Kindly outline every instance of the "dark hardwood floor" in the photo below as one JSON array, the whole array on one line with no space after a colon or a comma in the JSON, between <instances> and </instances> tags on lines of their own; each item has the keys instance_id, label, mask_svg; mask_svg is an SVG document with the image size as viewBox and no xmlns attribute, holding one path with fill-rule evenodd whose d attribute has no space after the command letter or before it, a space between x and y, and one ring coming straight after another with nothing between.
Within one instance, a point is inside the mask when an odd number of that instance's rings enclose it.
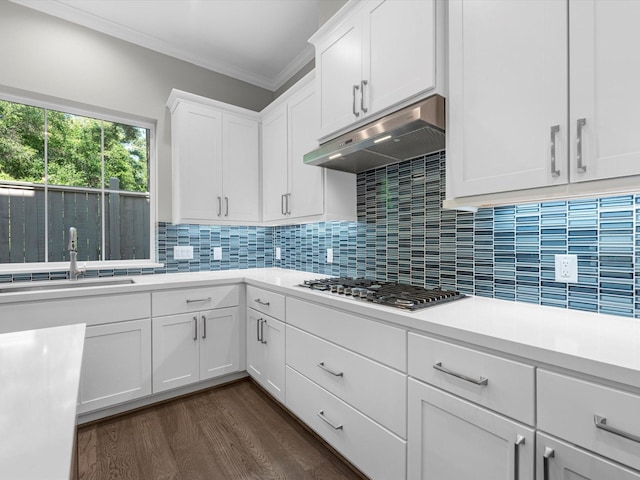
<instances>
[{"instance_id":1,"label":"dark hardwood floor","mask_svg":"<svg viewBox=\"0 0 640 480\"><path fill-rule=\"evenodd\" d=\"M307 479L348 480L361 478L249 379L139 411L79 428L77 433L78 449L77 454L78 477L82 480L116 479L121 480L243 480L248 479L265 480L276 479L303 480Z\"/></svg>"}]
</instances>

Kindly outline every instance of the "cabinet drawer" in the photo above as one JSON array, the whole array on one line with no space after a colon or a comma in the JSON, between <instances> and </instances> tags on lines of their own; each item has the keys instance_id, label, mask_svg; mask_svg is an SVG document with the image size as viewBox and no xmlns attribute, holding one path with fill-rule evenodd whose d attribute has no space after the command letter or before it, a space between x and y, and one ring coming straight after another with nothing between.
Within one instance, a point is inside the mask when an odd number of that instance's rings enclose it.
<instances>
[{"instance_id":1,"label":"cabinet drawer","mask_svg":"<svg viewBox=\"0 0 640 480\"><path fill-rule=\"evenodd\" d=\"M636 469L640 469L640 414L640 396L632 394L601 385L538 369L538 390L537 394L538 410L538 428L549 433ZM620 434L613 433L596 427L595 415L606 418L606 426L619 430ZM636 440L623 437L625 433L636 437Z\"/></svg>"},{"instance_id":2,"label":"cabinet drawer","mask_svg":"<svg viewBox=\"0 0 640 480\"><path fill-rule=\"evenodd\" d=\"M409 375L417 378L467 399L530 425L534 425L535 374L534 367L416 334L410 332L408 343ZM481 378L487 379L486 385L479 385L472 382L480 382ZM437 365L451 373L438 370ZM459 378L456 374L464 375L467 379Z\"/></svg>"},{"instance_id":3,"label":"cabinet drawer","mask_svg":"<svg viewBox=\"0 0 640 480\"><path fill-rule=\"evenodd\" d=\"M174 290L157 292L152 292L152 316L158 316L169 315L236 306L239 306L239 286L234 285L221 286Z\"/></svg>"},{"instance_id":4,"label":"cabinet drawer","mask_svg":"<svg viewBox=\"0 0 640 480\"><path fill-rule=\"evenodd\" d=\"M406 442L393 434L292 369L287 366L286 373L286 404L295 414L369 477L378 480L394 480L406 478Z\"/></svg>"},{"instance_id":5,"label":"cabinet drawer","mask_svg":"<svg viewBox=\"0 0 640 480\"><path fill-rule=\"evenodd\" d=\"M406 439L406 376L390 368L351 352L291 326L287 324L286 339L286 356L287 364L313 381L400 436Z\"/></svg>"},{"instance_id":6,"label":"cabinet drawer","mask_svg":"<svg viewBox=\"0 0 640 480\"><path fill-rule=\"evenodd\" d=\"M285 316L285 296L266 290L251 286L247 286L247 305L252 308L275 318L284 322Z\"/></svg>"},{"instance_id":7,"label":"cabinet drawer","mask_svg":"<svg viewBox=\"0 0 640 480\"><path fill-rule=\"evenodd\" d=\"M137 293L133 294L105 295L56 300L6 304L0 307L0 333L7 333L16 331L45 328L78 323L86 323L88 327L94 325L113 323L122 321L149 318L151 314L149 293Z\"/></svg>"},{"instance_id":8,"label":"cabinet drawer","mask_svg":"<svg viewBox=\"0 0 640 480\"><path fill-rule=\"evenodd\" d=\"M406 373L406 331L402 329L357 316L294 299L288 298L286 306L287 314L287 323L370 358Z\"/></svg>"}]
</instances>

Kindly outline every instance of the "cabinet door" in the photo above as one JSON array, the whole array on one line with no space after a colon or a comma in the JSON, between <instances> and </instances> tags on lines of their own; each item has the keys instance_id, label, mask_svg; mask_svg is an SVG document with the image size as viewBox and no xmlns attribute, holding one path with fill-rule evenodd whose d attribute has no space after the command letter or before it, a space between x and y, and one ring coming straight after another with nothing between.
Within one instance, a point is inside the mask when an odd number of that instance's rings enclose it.
<instances>
[{"instance_id":1,"label":"cabinet door","mask_svg":"<svg viewBox=\"0 0 640 480\"><path fill-rule=\"evenodd\" d=\"M568 69L567 60L567 3L560 1L450 0L449 5L449 82L447 142L447 196L451 198L544 186L567 184L567 96ZM553 135L556 148L552 148L551 133L554 126L560 127ZM555 169L552 160L552 149L555 153Z\"/></svg>"},{"instance_id":2,"label":"cabinet door","mask_svg":"<svg viewBox=\"0 0 640 480\"><path fill-rule=\"evenodd\" d=\"M536 480L553 480L557 479L580 480L640 480L640 474L583 450L577 448L538 432L536 436L537 449L536 464Z\"/></svg>"},{"instance_id":3,"label":"cabinet door","mask_svg":"<svg viewBox=\"0 0 640 480\"><path fill-rule=\"evenodd\" d=\"M574 0L569 2L570 34L570 103L571 107L570 126L575 140L571 143L571 164L570 177L572 182L619 177L640 174L640 117L636 114L640 109L640 96L637 89L640 84L640 62L636 61L636 45L640 44L640 31L637 24L640 17L640 2L633 0L614 1ZM577 138L578 122L584 118L584 124L581 128L582 170L578 164L578 142Z\"/></svg>"},{"instance_id":4,"label":"cabinet door","mask_svg":"<svg viewBox=\"0 0 640 480\"><path fill-rule=\"evenodd\" d=\"M360 108L360 86L362 78L361 62L362 54L362 28L361 15L353 15L343 22L328 38L316 46L316 75L317 90L320 95L320 137L324 137L361 119L363 114Z\"/></svg>"},{"instance_id":5,"label":"cabinet door","mask_svg":"<svg viewBox=\"0 0 640 480\"><path fill-rule=\"evenodd\" d=\"M289 148L289 210L291 217L301 217L313 215L320 215L324 212L323 173L323 168L304 164L303 155L318 147L317 139L319 135L319 120L317 99L313 85L309 86L291 98L288 104L288 114L289 126L288 130Z\"/></svg>"},{"instance_id":6,"label":"cabinet door","mask_svg":"<svg viewBox=\"0 0 640 480\"><path fill-rule=\"evenodd\" d=\"M238 371L239 365L240 340L239 335L239 316L237 307L200 312L200 380L203 380Z\"/></svg>"},{"instance_id":7,"label":"cabinet door","mask_svg":"<svg viewBox=\"0 0 640 480\"><path fill-rule=\"evenodd\" d=\"M284 197L288 192L288 178L287 113L287 109L284 105L263 119L262 128L262 154L263 194L263 221L277 220L286 217L286 201Z\"/></svg>"},{"instance_id":8,"label":"cabinet door","mask_svg":"<svg viewBox=\"0 0 640 480\"><path fill-rule=\"evenodd\" d=\"M472 479L477 480L532 480L534 476L534 431L489 411L410 378L408 392L408 480Z\"/></svg>"},{"instance_id":9,"label":"cabinet door","mask_svg":"<svg viewBox=\"0 0 640 480\"><path fill-rule=\"evenodd\" d=\"M368 114L375 113L427 90L435 88L436 44L435 0L378 0L368 3L365 13L364 25L363 62L363 79L369 82L364 88L364 104Z\"/></svg>"},{"instance_id":10,"label":"cabinet door","mask_svg":"<svg viewBox=\"0 0 640 480\"><path fill-rule=\"evenodd\" d=\"M285 324L270 317L265 317L266 322L264 325L264 339L266 350L266 369L265 386L272 395L281 402L284 402L285 372Z\"/></svg>"},{"instance_id":11,"label":"cabinet door","mask_svg":"<svg viewBox=\"0 0 640 480\"><path fill-rule=\"evenodd\" d=\"M151 394L151 319L130 321L87 327L86 332L80 384L78 413L84 413L138 398Z\"/></svg>"},{"instance_id":12,"label":"cabinet door","mask_svg":"<svg viewBox=\"0 0 640 480\"><path fill-rule=\"evenodd\" d=\"M259 155L259 130L257 121L250 119L225 113L223 117L223 152L222 156L223 166L223 205L221 218L225 220L256 221L260 220Z\"/></svg>"},{"instance_id":13,"label":"cabinet door","mask_svg":"<svg viewBox=\"0 0 640 480\"><path fill-rule=\"evenodd\" d=\"M185 103L180 105L172 118L172 139L174 152L178 152L177 157L173 159L173 201L174 223L181 223L217 220L220 212L219 203L222 199L222 113L212 108Z\"/></svg>"},{"instance_id":14,"label":"cabinet door","mask_svg":"<svg viewBox=\"0 0 640 480\"><path fill-rule=\"evenodd\" d=\"M198 381L199 373L198 313L189 313L178 315L154 318L152 326L153 368L153 391L156 393L182 386Z\"/></svg>"},{"instance_id":15,"label":"cabinet door","mask_svg":"<svg viewBox=\"0 0 640 480\"><path fill-rule=\"evenodd\" d=\"M247 349L247 372L260 383L264 385L266 376L266 350L261 340L262 336L264 315L248 307L247 312L246 347Z\"/></svg>"}]
</instances>

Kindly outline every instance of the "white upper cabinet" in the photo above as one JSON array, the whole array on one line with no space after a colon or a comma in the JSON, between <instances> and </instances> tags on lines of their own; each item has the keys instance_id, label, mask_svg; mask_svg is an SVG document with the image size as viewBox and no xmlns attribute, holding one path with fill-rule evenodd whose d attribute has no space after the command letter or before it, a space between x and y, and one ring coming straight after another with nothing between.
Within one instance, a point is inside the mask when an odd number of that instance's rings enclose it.
<instances>
[{"instance_id":1,"label":"white upper cabinet","mask_svg":"<svg viewBox=\"0 0 640 480\"><path fill-rule=\"evenodd\" d=\"M173 90L167 103L172 115L172 127L173 223L209 223L254 222L260 220L259 159L259 122L257 113L177 90Z\"/></svg>"},{"instance_id":2,"label":"white upper cabinet","mask_svg":"<svg viewBox=\"0 0 640 480\"><path fill-rule=\"evenodd\" d=\"M448 128L447 155L449 159L447 174L455 181L446 194L456 197L566 183L567 179L567 68L566 7L562 1L532 1L520 2L451 0L449 4L450 79L448 103ZM556 168L552 166L554 152Z\"/></svg>"},{"instance_id":3,"label":"white upper cabinet","mask_svg":"<svg viewBox=\"0 0 640 480\"><path fill-rule=\"evenodd\" d=\"M316 48L317 90L320 95L320 139L343 132L361 121L367 120L389 108L418 98L422 93L436 90L439 62L435 48L443 43L437 39L441 32L436 17L436 0L373 0L359 1L351 0L310 39Z\"/></svg>"},{"instance_id":4,"label":"white upper cabinet","mask_svg":"<svg viewBox=\"0 0 640 480\"><path fill-rule=\"evenodd\" d=\"M262 112L262 165L263 221L274 224L291 223L297 221L356 220L356 175L305 164L303 160L304 155L318 147L319 117L317 96L313 79L313 74L309 74Z\"/></svg>"},{"instance_id":5,"label":"white upper cabinet","mask_svg":"<svg viewBox=\"0 0 640 480\"><path fill-rule=\"evenodd\" d=\"M637 59L636 45L640 45L640 30L637 23L640 18L640 2L633 0L608 1L604 0L572 0L570 4L570 23L569 27L571 51L570 60L570 128L574 139L571 143L571 182L578 182L640 174L640 117L637 113L640 109L640 63Z\"/></svg>"},{"instance_id":6,"label":"white upper cabinet","mask_svg":"<svg viewBox=\"0 0 640 480\"><path fill-rule=\"evenodd\" d=\"M640 43L640 33L633 20L640 17L640 2L626 1L585 0L506 2L498 0L450 0L449 5L449 82L447 144L447 207L501 204L636 190L640 168L640 118L633 114L640 106L637 86L640 82L640 63L633 61L633 45Z\"/></svg>"}]
</instances>

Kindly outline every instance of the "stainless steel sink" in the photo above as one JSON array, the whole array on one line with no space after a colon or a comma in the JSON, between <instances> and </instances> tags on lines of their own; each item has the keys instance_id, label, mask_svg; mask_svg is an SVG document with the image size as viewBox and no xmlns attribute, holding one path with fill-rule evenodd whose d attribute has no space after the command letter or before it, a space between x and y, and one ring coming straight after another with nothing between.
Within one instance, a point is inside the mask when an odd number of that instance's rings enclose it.
<instances>
[{"instance_id":1,"label":"stainless steel sink","mask_svg":"<svg viewBox=\"0 0 640 480\"><path fill-rule=\"evenodd\" d=\"M99 278L81 279L73 281L65 280L60 280L36 282L29 282L13 284L9 284L5 286L0 287L0 294L7 293L13 293L37 291L45 291L63 289L74 289L86 287L108 286L132 284L136 282L132 278L126 277L108 277L106 278Z\"/></svg>"}]
</instances>

